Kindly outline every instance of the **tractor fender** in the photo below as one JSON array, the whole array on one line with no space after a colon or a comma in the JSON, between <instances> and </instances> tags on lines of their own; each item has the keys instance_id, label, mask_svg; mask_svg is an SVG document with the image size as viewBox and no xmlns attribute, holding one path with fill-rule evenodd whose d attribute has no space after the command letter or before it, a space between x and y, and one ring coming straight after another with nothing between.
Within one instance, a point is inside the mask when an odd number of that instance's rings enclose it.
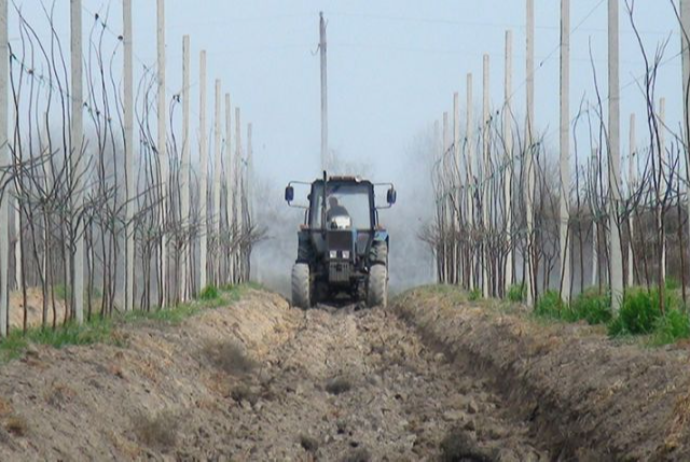
<instances>
[{"instance_id":1,"label":"tractor fender","mask_svg":"<svg viewBox=\"0 0 690 462\"><path fill-rule=\"evenodd\" d=\"M370 264L380 264L387 265L388 261L389 239L389 233L385 230L376 230L372 242L369 255Z\"/></svg>"},{"instance_id":2,"label":"tractor fender","mask_svg":"<svg viewBox=\"0 0 690 462\"><path fill-rule=\"evenodd\" d=\"M298 233L298 252L297 263L311 263L314 259L314 253L313 244L311 238L311 233L307 230L300 230Z\"/></svg>"}]
</instances>

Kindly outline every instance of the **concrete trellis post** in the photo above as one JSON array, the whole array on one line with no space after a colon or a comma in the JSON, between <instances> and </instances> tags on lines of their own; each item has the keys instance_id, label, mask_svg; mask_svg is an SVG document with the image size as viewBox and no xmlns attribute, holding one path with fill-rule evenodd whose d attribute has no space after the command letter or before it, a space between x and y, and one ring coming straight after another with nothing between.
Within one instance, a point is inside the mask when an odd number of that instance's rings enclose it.
<instances>
[{"instance_id":1,"label":"concrete trellis post","mask_svg":"<svg viewBox=\"0 0 690 462\"><path fill-rule=\"evenodd\" d=\"M213 257L213 266L214 284L218 287L221 283L221 255L220 248L221 226L221 177L222 133L221 116L222 112L221 105L221 82L218 78L215 83L215 105L214 136L214 152L213 175L213 209L216 222L212 221L215 226L214 232L217 240Z\"/></svg>"},{"instance_id":2,"label":"concrete trellis post","mask_svg":"<svg viewBox=\"0 0 690 462\"><path fill-rule=\"evenodd\" d=\"M72 317L79 324L83 324L84 264L84 239L78 228L79 221L76 215L83 208L84 196L82 182L86 161L83 150L84 139L83 122L83 72L82 49L82 0L71 0L71 38L70 42L71 54L71 143L70 162L73 192L71 200L72 214L72 232L77 234L73 237L74 247L72 257L71 273L72 279L71 305Z\"/></svg>"},{"instance_id":3,"label":"concrete trellis post","mask_svg":"<svg viewBox=\"0 0 690 462\"><path fill-rule=\"evenodd\" d=\"M623 293L622 251L620 243L620 230L617 219L618 209L621 200L620 191L620 89L619 34L619 0L608 0L608 19L609 23L608 40L609 70L608 74L609 84L609 180L610 202L609 215L610 247L609 270L612 298L612 308L615 312L620 309Z\"/></svg>"},{"instance_id":4,"label":"concrete trellis post","mask_svg":"<svg viewBox=\"0 0 690 462\"><path fill-rule=\"evenodd\" d=\"M505 101L503 117L503 134L506 154L505 159L506 164L504 198L506 209L506 224L507 239L510 243L512 239L512 191L513 169L513 144L511 100L512 94L512 31L508 30L505 37ZM507 257L505 269L505 292L507 293L513 281L514 269L514 248L511 243L509 252Z\"/></svg>"},{"instance_id":5,"label":"concrete trellis post","mask_svg":"<svg viewBox=\"0 0 690 462\"><path fill-rule=\"evenodd\" d=\"M629 192L632 195L636 186L636 143L635 122L636 124L635 114L631 114L630 118L629 137L629 163L628 184ZM634 251L634 218L631 213L628 219L629 223L629 235L630 239L628 249L628 259L627 286L630 287L634 285Z\"/></svg>"},{"instance_id":6,"label":"concrete trellis post","mask_svg":"<svg viewBox=\"0 0 690 462\"><path fill-rule=\"evenodd\" d=\"M526 0L527 11L526 28L526 103L527 107L526 136L526 152L525 159L526 181L526 189L525 194L527 231L528 235L527 258L527 270L528 274L525 279L528 305L533 306L535 299L536 287L533 287L534 266L533 257L534 251L533 247L534 215L533 203L534 187L534 154L533 150L534 138L534 90L534 34L535 30L534 9L534 0Z\"/></svg>"},{"instance_id":7,"label":"concrete trellis post","mask_svg":"<svg viewBox=\"0 0 690 462\"><path fill-rule=\"evenodd\" d=\"M448 158L447 154L450 147L450 137L449 116L448 112L443 112L442 138L442 174L444 177L444 182L447 186L443 196L444 206L444 220L447 226L451 226L453 217L451 210L451 201L449 196L452 192L450 186L448 171ZM452 256L454 247L452 244L446 250L444 257L445 265L445 270L447 277L447 283L453 284L454 265Z\"/></svg>"},{"instance_id":8,"label":"concrete trellis post","mask_svg":"<svg viewBox=\"0 0 690 462\"><path fill-rule=\"evenodd\" d=\"M328 121L328 83L327 48L327 25L322 13L320 13L320 41L319 48L320 52L321 80L321 170L327 170L330 165L329 145L328 134L329 136Z\"/></svg>"},{"instance_id":9,"label":"concrete trellis post","mask_svg":"<svg viewBox=\"0 0 690 462\"><path fill-rule=\"evenodd\" d=\"M131 311L134 306L134 273L135 261L134 230L132 222L134 215L136 192L135 174L133 169L134 163L134 112L133 67L133 38L132 15L132 0L123 0L124 46L124 102L125 162L126 201L125 208L125 280L124 301L125 311Z\"/></svg>"},{"instance_id":10,"label":"concrete trellis post","mask_svg":"<svg viewBox=\"0 0 690 462\"><path fill-rule=\"evenodd\" d=\"M236 229L239 239L243 237L244 228L243 201L244 189L243 191L242 157L241 116L241 109L236 106L235 111L235 192ZM238 248L235 253L235 271L237 282L244 282L244 263L242 259L242 251Z\"/></svg>"},{"instance_id":11,"label":"concrete trellis post","mask_svg":"<svg viewBox=\"0 0 690 462\"><path fill-rule=\"evenodd\" d=\"M453 157L452 172L451 176L454 189L452 193L455 199L452 203L459 205L461 196L459 191L461 182L459 173L460 155L460 119L459 115L460 111L459 94L455 91L453 99ZM459 246L457 236L460 230L459 215L455 207L452 208L453 243L452 254L453 265L452 282L457 285L461 279L460 272L461 268L459 254Z\"/></svg>"},{"instance_id":12,"label":"concrete trellis post","mask_svg":"<svg viewBox=\"0 0 690 462\"><path fill-rule=\"evenodd\" d=\"M231 105L231 99L230 94L225 94L225 119L226 124L225 129L225 161L226 197L226 206L227 230L230 235L233 229L234 219L234 184L233 177L234 173L232 143L232 128ZM232 255L227 255L227 266L226 283L234 283L234 264Z\"/></svg>"},{"instance_id":13,"label":"concrete trellis post","mask_svg":"<svg viewBox=\"0 0 690 462\"><path fill-rule=\"evenodd\" d=\"M659 101L659 146L661 147L661 151L659 154L659 171L664 172L667 162L666 155L666 98L661 98ZM661 241L661 278L664 282L666 279L666 234L663 234ZM667 181L661 181L661 197L665 197L669 187ZM659 227L661 228L662 224L661 213L661 208L659 208ZM666 178L666 173L661 173L661 178Z\"/></svg>"},{"instance_id":14,"label":"concrete trellis post","mask_svg":"<svg viewBox=\"0 0 690 462\"><path fill-rule=\"evenodd\" d=\"M474 155L474 143L473 139L474 135L473 112L473 75L469 72L466 83L467 99L466 108L467 112L466 117L466 134L467 144L465 160L467 178L465 191L467 200L467 206L468 222L470 230L474 230L475 218L474 201L473 197L475 184L473 176L472 166ZM475 288L474 279L475 275L474 260L474 244L470 238L468 252L469 256L468 269L468 288L471 292Z\"/></svg>"},{"instance_id":15,"label":"concrete trellis post","mask_svg":"<svg viewBox=\"0 0 690 462\"><path fill-rule=\"evenodd\" d=\"M191 141L190 137L191 111L190 85L191 83L191 42L189 34L183 37L183 85L182 96L183 112L182 135L182 152L180 170L180 193L181 197L180 206L180 216L182 223L188 226L191 224L190 208L191 156ZM193 250L193 243L190 243L188 249L184 249L180 262L181 268L177 271L180 276L179 299L184 302L190 297L189 285L189 263L191 260L191 254Z\"/></svg>"},{"instance_id":16,"label":"concrete trellis post","mask_svg":"<svg viewBox=\"0 0 690 462\"><path fill-rule=\"evenodd\" d=\"M253 171L253 123L247 123L247 141L246 164L246 173L245 188L246 206L245 235L249 236L253 222L254 207L253 200L253 192L252 194L254 176ZM245 281L251 280L250 247L246 245L244 254L245 268ZM257 275L257 282L261 283L260 275Z\"/></svg>"},{"instance_id":17,"label":"concrete trellis post","mask_svg":"<svg viewBox=\"0 0 690 462\"><path fill-rule=\"evenodd\" d=\"M682 102L683 112L683 128L684 146L686 169L686 179L690 184L690 133L688 133L690 129L690 0L680 0L681 32L682 82L683 98ZM687 212L690 217L690 191L686 187L687 199Z\"/></svg>"},{"instance_id":18,"label":"concrete trellis post","mask_svg":"<svg viewBox=\"0 0 690 462\"><path fill-rule=\"evenodd\" d=\"M8 0L0 0L0 164L9 166L11 162L8 140L8 114L9 104L8 95L9 63L8 10ZM9 302L9 212L8 195L5 195L0 205L0 338L8 335L8 327L7 323Z\"/></svg>"},{"instance_id":19,"label":"concrete trellis post","mask_svg":"<svg viewBox=\"0 0 690 462\"><path fill-rule=\"evenodd\" d=\"M200 220L199 233L200 237L199 242L199 287L202 291L207 285L207 254L208 250L207 231L207 215L208 209L207 205L208 195L207 189L208 175L208 138L206 122L207 104L207 57L205 49L200 55L200 117L199 140L200 149L199 172L199 202Z\"/></svg>"},{"instance_id":20,"label":"concrete trellis post","mask_svg":"<svg viewBox=\"0 0 690 462\"><path fill-rule=\"evenodd\" d=\"M570 97L569 93L570 89L570 0L561 0L561 56L560 99L560 206L559 235L561 265L561 296L564 302L569 303L571 290L571 277L569 243L569 208L570 178Z\"/></svg>"},{"instance_id":21,"label":"concrete trellis post","mask_svg":"<svg viewBox=\"0 0 690 462\"><path fill-rule=\"evenodd\" d=\"M482 134L483 158L481 171L482 173L482 200L483 222L482 227L484 234L482 245L482 289L483 297L487 299L490 295L489 274L490 259L488 241L488 234L491 226L490 219L490 208L492 204L491 194L490 149L490 102L489 98L490 92L490 56L485 54L483 58L483 101Z\"/></svg>"},{"instance_id":22,"label":"concrete trellis post","mask_svg":"<svg viewBox=\"0 0 690 462\"><path fill-rule=\"evenodd\" d=\"M158 132L157 146L160 164L160 190L162 195L160 207L160 226L164 229L167 218L168 186L169 164L167 152L167 121L166 72L165 29L165 0L157 0L157 64L158 102L157 106L158 116L157 128ZM167 302L167 236L163 231L160 246L160 265L161 283L159 297L161 301L161 307L165 307Z\"/></svg>"},{"instance_id":23,"label":"concrete trellis post","mask_svg":"<svg viewBox=\"0 0 690 462\"><path fill-rule=\"evenodd\" d=\"M598 281L599 265L599 234L598 232L599 228L597 220L595 216L592 221L592 260L591 283L592 286L596 286ZM592 165L600 165L600 160L597 148L594 146L591 158ZM592 210L595 210L593 198L590 198Z\"/></svg>"}]
</instances>

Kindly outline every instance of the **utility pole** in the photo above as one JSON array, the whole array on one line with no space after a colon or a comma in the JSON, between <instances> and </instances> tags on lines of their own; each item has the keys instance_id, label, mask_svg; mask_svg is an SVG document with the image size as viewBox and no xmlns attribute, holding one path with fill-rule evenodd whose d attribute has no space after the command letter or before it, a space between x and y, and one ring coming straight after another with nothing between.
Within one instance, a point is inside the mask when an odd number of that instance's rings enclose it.
<instances>
[{"instance_id":1,"label":"utility pole","mask_svg":"<svg viewBox=\"0 0 690 462\"><path fill-rule=\"evenodd\" d=\"M84 150L83 111L83 73L82 50L82 0L71 0L71 38L70 42L71 54L71 142L70 163L71 179L73 191L71 201L72 214L71 218L72 236L74 244L71 269L72 277L71 308L73 319L79 324L83 324L84 264L84 242L83 233L79 232L79 220L77 214L82 212L84 201L83 182L86 163Z\"/></svg>"},{"instance_id":2,"label":"utility pole","mask_svg":"<svg viewBox=\"0 0 690 462\"><path fill-rule=\"evenodd\" d=\"M526 180L527 187L525 193L527 229L528 236L527 255L527 270L528 274L526 278L527 305L533 306L535 302L536 287L532 287L536 284L535 269L533 242L534 220L533 200L534 190L534 141L535 119L534 94L535 90L534 83L534 39L535 31L534 8L534 0L526 0L527 4L526 37L526 95L527 113L526 142L527 150L525 158L526 162Z\"/></svg>"},{"instance_id":3,"label":"utility pole","mask_svg":"<svg viewBox=\"0 0 690 462\"><path fill-rule=\"evenodd\" d=\"M204 290L207 285L207 254L208 250L207 231L207 215L208 209L207 205L208 197L207 189L208 175L208 138L206 121L207 111L207 55L204 49L200 55L200 120L199 138L200 149L199 172L200 182L199 186L200 220L199 233L200 237L199 260L199 290Z\"/></svg>"},{"instance_id":4,"label":"utility pole","mask_svg":"<svg viewBox=\"0 0 690 462\"><path fill-rule=\"evenodd\" d=\"M134 229L132 222L134 215L134 201L136 196L133 152L134 154L134 108L133 75L133 38L132 15L132 0L123 0L124 46L124 102L125 162L126 201L125 206L125 288L124 292L125 300L125 311L131 311L134 306L134 268L135 262Z\"/></svg>"},{"instance_id":5,"label":"utility pole","mask_svg":"<svg viewBox=\"0 0 690 462\"><path fill-rule=\"evenodd\" d=\"M482 282L482 292L484 298L488 298L490 294L489 277L490 251L488 243L488 234L490 227L490 207L491 203L490 178L491 177L490 166L490 104L489 96L490 92L489 86L490 82L490 60L489 55L485 54L483 58L483 113L482 136L483 147L482 188L482 196L483 226L484 236L482 240L482 265L483 269Z\"/></svg>"},{"instance_id":6,"label":"utility pole","mask_svg":"<svg viewBox=\"0 0 690 462\"><path fill-rule=\"evenodd\" d=\"M566 303L570 301L571 287L571 277L569 243L569 206L570 180L570 98L569 94L570 88L570 0L561 0L561 48L560 93L560 181L561 188L560 205L559 235L561 264L561 298Z\"/></svg>"},{"instance_id":7,"label":"utility pole","mask_svg":"<svg viewBox=\"0 0 690 462\"><path fill-rule=\"evenodd\" d=\"M181 176L180 181L181 197L180 206L181 222L187 226L191 225L190 206L191 158L191 142L190 138L191 110L190 86L191 82L191 51L190 36L186 34L183 38L183 89L182 93L183 115L182 138ZM193 250L193 246L190 242L190 247L183 251L181 259L181 268L178 274L181 274L179 292L179 299L183 302L187 301L190 296L189 283L189 264Z\"/></svg>"},{"instance_id":8,"label":"utility pole","mask_svg":"<svg viewBox=\"0 0 690 462\"><path fill-rule=\"evenodd\" d=\"M609 272L611 288L612 308L614 312L619 311L623 295L622 254L620 242L620 230L617 217L619 204L621 200L620 185L620 89L619 34L619 0L608 0L608 15L609 29L608 33L609 87L609 181L610 200L609 215L610 245Z\"/></svg>"},{"instance_id":9,"label":"utility pole","mask_svg":"<svg viewBox=\"0 0 690 462\"><path fill-rule=\"evenodd\" d=\"M4 166L11 165L9 146L8 119L9 100L8 99L9 55L8 18L8 0L0 0L0 162ZM8 327L7 323L9 304L9 214L9 195L4 195L0 204L0 337L6 337L8 333Z\"/></svg>"},{"instance_id":10,"label":"utility pole","mask_svg":"<svg viewBox=\"0 0 690 462\"><path fill-rule=\"evenodd\" d=\"M157 0L157 51L158 109L158 121L157 125L158 133L157 145L160 164L160 189L161 193L160 214L160 228L165 229L168 198L168 184L169 168L167 150L167 122L166 75L165 28L165 0ZM160 291L159 298L161 308L167 306L167 235L163 230L160 244Z\"/></svg>"},{"instance_id":11,"label":"utility pole","mask_svg":"<svg viewBox=\"0 0 690 462\"><path fill-rule=\"evenodd\" d=\"M629 140L629 162L628 187L631 197L636 186L636 141L635 124L636 122L635 115L634 113L630 115ZM631 213L628 219L629 223L629 233L630 239L628 249L628 262L627 287L632 287L634 284L634 255L633 251L634 247L634 218Z\"/></svg>"},{"instance_id":12,"label":"utility pole","mask_svg":"<svg viewBox=\"0 0 690 462\"><path fill-rule=\"evenodd\" d=\"M232 136L231 99L230 94L225 94L225 112L226 124L225 131L226 135L225 140L225 166L226 192L226 206L227 230L228 234L232 239L232 234L234 218L234 196L233 192L234 184L233 178L234 172L233 163L232 142L231 144ZM234 283L234 262L231 254L226 256L227 266L226 283Z\"/></svg>"},{"instance_id":13,"label":"utility pole","mask_svg":"<svg viewBox=\"0 0 690 462\"><path fill-rule=\"evenodd\" d=\"M322 12L320 14L320 41L319 48L320 52L321 74L321 170L328 170L330 164L328 133L328 87L327 64L327 25Z\"/></svg>"},{"instance_id":14,"label":"utility pole","mask_svg":"<svg viewBox=\"0 0 690 462\"><path fill-rule=\"evenodd\" d=\"M473 74L468 73L466 83L467 100L466 109L466 134L467 140L466 159L465 157L467 179L465 191L467 200L468 219L470 230L474 231L475 220L474 201L473 193L474 193L475 184L473 175L472 166L474 155L474 143L473 139L474 135L473 110ZM474 260L474 243L470 238L468 252L469 256L468 271L469 290L473 291L475 287L474 280L475 275Z\"/></svg>"},{"instance_id":15,"label":"utility pole","mask_svg":"<svg viewBox=\"0 0 690 462\"><path fill-rule=\"evenodd\" d=\"M506 154L506 161L504 195L506 207L506 225L507 239L510 244L513 238L512 225L512 192L513 168L513 148L512 115L511 103L512 93L512 73L513 69L512 58L512 30L507 30L505 38L505 99L503 127L503 132ZM510 250L507 257L505 271L505 293L507 294L510 287L513 281L514 269L514 252L513 245L509 245Z\"/></svg>"},{"instance_id":16,"label":"utility pole","mask_svg":"<svg viewBox=\"0 0 690 462\"><path fill-rule=\"evenodd\" d=\"M217 220L214 231L217 240L213 257L213 262L214 284L219 287L222 283L220 274L221 268L221 215L221 173L222 167L221 163L222 147L221 145L222 141L221 116L222 112L221 105L221 80L217 79L215 83L215 109L214 132L214 156L213 179L213 203L215 219Z\"/></svg>"}]
</instances>

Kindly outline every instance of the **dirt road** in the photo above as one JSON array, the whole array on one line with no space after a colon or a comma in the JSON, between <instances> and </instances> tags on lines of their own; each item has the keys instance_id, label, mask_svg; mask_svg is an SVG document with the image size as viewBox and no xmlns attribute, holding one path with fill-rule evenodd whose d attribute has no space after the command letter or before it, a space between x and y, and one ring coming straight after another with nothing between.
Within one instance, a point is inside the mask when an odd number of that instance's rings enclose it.
<instances>
[{"instance_id":1,"label":"dirt road","mask_svg":"<svg viewBox=\"0 0 690 462\"><path fill-rule=\"evenodd\" d=\"M390 311L323 308L306 312L289 308L288 303L276 296L255 291L234 306L201 314L176 327L153 324L122 327L126 346L99 345L56 350L41 348L32 351L23 359L0 367L0 460L324 460L490 460L513 461L548 460L549 455L536 449L526 427L506 411L499 397L491 393L479 377L448 362L444 356L427 347L416 333Z\"/></svg>"}]
</instances>

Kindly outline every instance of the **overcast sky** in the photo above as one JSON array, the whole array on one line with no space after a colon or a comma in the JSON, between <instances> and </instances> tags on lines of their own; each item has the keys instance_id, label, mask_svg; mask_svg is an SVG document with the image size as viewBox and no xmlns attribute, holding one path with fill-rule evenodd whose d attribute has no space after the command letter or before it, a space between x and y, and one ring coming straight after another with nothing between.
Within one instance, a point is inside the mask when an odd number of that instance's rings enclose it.
<instances>
[{"instance_id":1,"label":"overcast sky","mask_svg":"<svg viewBox=\"0 0 690 462\"><path fill-rule=\"evenodd\" d=\"M191 34L194 53L193 100L197 115L198 51L205 48L209 54L209 80L220 77L224 87L243 110L244 120L253 121L258 171L282 183L291 178L311 179L317 172L319 155L319 60L315 52L318 42L318 13L323 10L328 21L331 128L331 147L348 160L369 162L374 165L377 179L386 180L386 171L381 168L397 160L415 136L451 107L453 91L460 91L463 106L465 74L475 73L475 106L479 109L482 53L491 54L491 103L498 108L502 100L504 32L508 29L514 30L515 112L524 113L524 0L385 0L318 1L314 0L176 0L167 2L168 87L171 93L181 88L181 47L183 34ZM573 53L572 103L574 111L583 95L593 96L592 71L589 62L590 42L603 90L606 94L606 39L607 1L597 0L572 1ZM536 76L537 94L537 125L543 130L549 129L547 141L555 146L558 117L558 70L559 2L555 0L536 0L536 56L541 66ZM637 17L647 45L653 51L657 44L671 37L666 55L670 58L678 54L680 41L672 9L666 0L637 0ZM625 134L628 113L644 110L640 93L633 80L645 69L623 3L621 7L622 40L623 128ZM138 66L155 64L155 0L135 0L135 43ZM677 121L680 117L680 60L676 57L663 66L658 95L668 97L668 120ZM90 12L109 13L108 23L114 34L121 32L121 0L84 0L86 32L91 26ZM58 28L67 37L69 1L57 0ZM42 16L38 0L17 1L29 19Z\"/></svg>"}]
</instances>

